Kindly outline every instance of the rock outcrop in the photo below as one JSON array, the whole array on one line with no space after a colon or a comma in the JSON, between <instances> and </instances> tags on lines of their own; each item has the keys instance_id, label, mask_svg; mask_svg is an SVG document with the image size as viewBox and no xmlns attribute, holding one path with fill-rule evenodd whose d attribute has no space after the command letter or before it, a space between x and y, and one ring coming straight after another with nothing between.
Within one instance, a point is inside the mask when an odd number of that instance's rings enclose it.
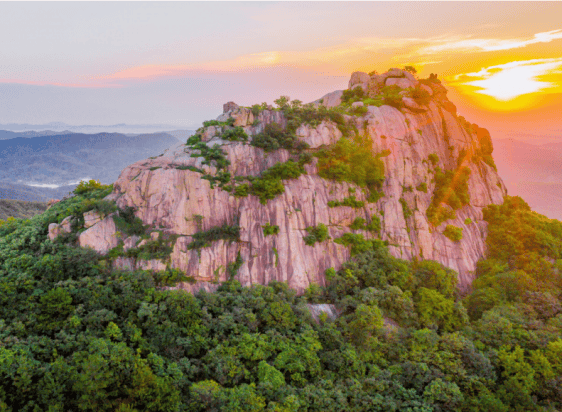
<instances>
[{"instance_id":1,"label":"rock outcrop","mask_svg":"<svg viewBox=\"0 0 562 412\"><path fill-rule=\"evenodd\" d=\"M229 266L241 259L235 278L243 284L266 284L272 280L288 282L289 286L301 292L312 283L325 284L325 270L331 267L338 269L350 256L349 248L332 241L347 232L361 233L368 239L377 236L364 230L352 230L349 226L358 216L369 222L373 215L380 218L382 227L380 239L387 241L392 255L406 259L433 259L457 271L461 288L466 289L473 279L476 262L484 255L487 225L481 217L484 206L502 203L506 189L494 168L478 157L484 140L490 137L475 125L469 125L456 115L456 107L446 99L446 89L437 81L421 82L410 73L395 69L383 74L354 73L349 84L351 88L361 86L370 93L376 93L382 86L391 84L403 89L403 109L387 106L368 106L361 116L344 116L358 133L371 139L373 153L390 153L382 159L386 168L382 199L369 203L365 192L354 184L327 180L318 176L317 159L305 165L306 174L284 182L285 192L262 204L256 196L237 197L202 176L217 174L216 165L197 155L199 151L182 144L169 149L162 156L135 163L123 170L108 199L115 200L120 208L134 207L136 216L152 228L157 228L172 239L173 249L167 260L143 260L132 257L120 257L113 262L118 268L163 270L167 267L175 268L193 278L196 283L183 283L178 286L191 291L214 288L229 277ZM262 110L256 117L251 110L230 102L224 106L224 112L217 120L225 122L230 116L250 137L249 142L221 140L221 133L230 126L211 126L199 131L207 146L220 145L230 163L226 169L232 176L257 176L277 163L286 161L292 156L289 151L281 149L268 153L249 144L254 136L264 131L265 125L276 122L285 128L287 121L281 110ZM425 214L433 199L435 168L456 171L459 165L471 169L468 183L469 203L456 211L456 217L434 227ZM80 235L80 244L105 253L122 240L129 249L138 243L138 238L128 238L118 232L110 216L92 225ZM309 151L336 143L343 135L334 122L324 121L317 126L301 125L296 132L296 136L310 146ZM239 240L235 241L218 240L198 249L189 248L195 234L224 224L240 226ZM331 239L310 246L305 244L306 228L326 224ZM328 207L328 201L341 201L351 194L365 205L357 208L346 206ZM446 224L463 228L463 239L454 242L442 234ZM431 97L423 104L408 96L412 87L422 88ZM342 92L324 96L323 104L341 103ZM263 227L268 224L278 226L278 233L265 236ZM434 155L435 165L427 159Z\"/></svg>"},{"instance_id":2,"label":"rock outcrop","mask_svg":"<svg viewBox=\"0 0 562 412\"><path fill-rule=\"evenodd\" d=\"M59 224L55 223L51 223L48 228L48 236L50 240L53 240L60 235L64 233L70 233L72 229L71 230L72 224L72 216L68 216Z\"/></svg>"}]
</instances>

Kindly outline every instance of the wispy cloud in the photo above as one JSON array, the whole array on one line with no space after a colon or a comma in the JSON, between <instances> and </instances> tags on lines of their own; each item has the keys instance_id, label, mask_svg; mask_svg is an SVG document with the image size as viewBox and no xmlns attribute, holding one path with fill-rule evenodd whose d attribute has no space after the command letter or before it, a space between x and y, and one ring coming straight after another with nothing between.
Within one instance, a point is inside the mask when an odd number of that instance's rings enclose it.
<instances>
[{"instance_id":1,"label":"wispy cloud","mask_svg":"<svg viewBox=\"0 0 562 412\"><path fill-rule=\"evenodd\" d=\"M450 52L467 52L480 51L484 52L499 51L520 48L539 43L548 43L554 40L562 39L562 29L538 33L531 38L525 39L486 39L478 38L456 39L433 39L430 43L437 43L422 48L417 52L420 54L440 54Z\"/></svg>"},{"instance_id":2,"label":"wispy cloud","mask_svg":"<svg viewBox=\"0 0 562 412\"><path fill-rule=\"evenodd\" d=\"M492 66L483 69L477 72L460 74L454 77L454 81L456 85L474 86L481 89L475 92L495 97L496 99L506 101L525 94L533 93L559 86L555 83L539 79L540 77L562 68L562 58L555 59L538 59L522 61L516 61L500 65Z\"/></svg>"},{"instance_id":3,"label":"wispy cloud","mask_svg":"<svg viewBox=\"0 0 562 412\"><path fill-rule=\"evenodd\" d=\"M61 79L56 81L0 79L0 83L17 83L33 85L45 85L69 87L124 87L129 82L141 82L173 77L187 77L203 73L208 74L261 71L279 67L289 67L298 71L315 70L327 75L343 75L358 69L367 70L384 70L392 66L414 64L419 68L427 65L444 63L462 53L481 52L493 52L523 47L539 43L548 43L562 38L562 29L538 33L529 38L505 39L481 38L469 38L457 36L443 36L428 38L356 38L342 44L303 51L269 51L243 55L227 60L169 65L149 64L128 67L112 70L96 75L84 77L80 76L67 82ZM503 68L498 66L506 77L517 68ZM527 87L531 89L531 82L542 83L531 78ZM526 72L531 76L534 72L527 67ZM486 77L480 81L490 80Z\"/></svg>"}]
</instances>

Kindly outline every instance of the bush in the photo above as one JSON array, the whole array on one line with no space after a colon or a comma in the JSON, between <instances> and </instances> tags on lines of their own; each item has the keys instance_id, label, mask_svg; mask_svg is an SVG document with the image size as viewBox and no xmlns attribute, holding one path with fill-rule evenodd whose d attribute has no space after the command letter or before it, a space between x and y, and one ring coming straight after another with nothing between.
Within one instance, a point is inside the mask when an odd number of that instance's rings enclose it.
<instances>
[{"instance_id":1,"label":"bush","mask_svg":"<svg viewBox=\"0 0 562 412\"><path fill-rule=\"evenodd\" d=\"M431 98L430 94L426 90L419 88L415 88L411 91L410 95L416 102L417 104L422 105L428 105L431 100Z\"/></svg>"},{"instance_id":2,"label":"bush","mask_svg":"<svg viewBox=\"0 0 562 412\"><path fill-rule=\"evenodd\" d=\"M365 219L358 217L354 219L354 220L349 227L353 230L361 230L365 228L366 223Z\"/></svg>"},{"instance_id":3,"label":"bush","mask_svg":"<svg viewBox=\"0 0 562 412\"><path fill-rule=\"evenodd\" d=\"M136 248L132 248L123 253L125 256L143 260L150 260L155 259L164 260L168 258L172 252L176 237L174 237L168 240L163 237L161 232L157 240L147 240L145 244Z\"/></svg>"},{"instance_id":4,"label":"bush","mask_svg":"<svg viewBox=\"0 0 562 412\"><path fill-rule=\"evenodd\" d=\"M221 135L221 139L231 141L246 141L248 140L248 136L245 132L243 128L239 126L233 127L235 128L225 130Z\"/></svg>"},{"instance_id":5,"label":"bush","mask_svg":"<svg viewBox=\"0 0 562 412\"><path fill-rule=\"evenodd\" d=\"M453 225L447 225L444 230L443 234L451 240L455 242L457 242L461 240L463 236L463 229L455 226Z\"/></svg>"},{"instance_id":6,"label":"bush","mask_svg":"<svg viewBox=\"0 0 562 412\"><path fill-rule=\"evenodd\" d=\"M81 195L88 198L95 197L104 197L110 193L113 189L113 185L102 185L99 181L95 180L89 180L88 182L84 181L81 181L74 190L73 193L77 195Z\"/></svg>"},{"instance_id":7,"label":"bush","mask_svg":"<svg viewBox=\"0 0 562 412\"><path fill-rule=\"evenodd\" d=\"M201 142L201 135L197 133L188 138L186 142L186 145L191 146L193 146Z\"/></svg>"},{"instance_id":8,"label":"bush","mask_svg":"<svg viewBox=\"0 0 562 412\"><path fill-rule=\"evenodd\" d=\"M354 87L356 88L349 90L351 89L344 90L342 96L341 100L343 105L350 105L355 102L360 101L367 97L362 87L358 86Z\"/></svg>"},{"instance_id":9,"label":"bush","mask_svg":"<svg viewBox=\"0 0 562 412\"><path fill-rule=\"evenodd\" d=\"M274 235L278 234L280 230L278 225L270 225L269 221L266 225L262 226L263 230L264 236L273 235Z\"/></svg>"},{"instance_id":10,"label":"bush","mask_svg":"<svg viewBox=\"0 0 562 412\"><path fill-rule=\"evenodd\" d=\"M384 86L382 89L383 96L383 100L384 104L394 107L400 110L400 109L404 107L404 103L400 94L399 93L403 90L395 84L391 86Z\"/></svg>"},{"instance_id":11,"label":"bush","mask_svg":"<svg viewBox=\"0 0 562 412\"><path fill-rule=\"evenodd\" d=\"M117 230L122 233L130 236L135 235L140 235L145 234L146 228L141 219L135 216L135 207L127 206L119 210L118 214L113 216L113 219L115 223Z\"/></svg>"},{"instance_id":12,"label":"bush","mask_svg":"<svg viewBox=\"0 0 562 412\"><path fill-rule=\"evenodd\" d=\"M439 162L439 158L437 154L433 153L432 153L428 156L428 160L433 164L431 165L436 166Z\"/></svg>"},{"instance_id":13,"label":"bush","mask_svg":"<svg viewBox=\"0 0 562 412\"><path fill-rule=\"evenodd\" d=\"M262 204L266 204L267 200L273 199L280 194L284 193L285 189L282 180L294 179L305 173L304 167L302 162L308 161L307 156L296 162L292 160L282 163L278 162L272 167L262 172L261 177L247 177L251 184L250 189L249 187L250 194L257 196ZM245 193L245 188L240 190L241 194Z\"/></svg>"},{"instance_id":14,"label":"bush","mask_svg":"<svg viewBox=\"0 0 562 412\"><path fill-rule=\"evenodd\" d=\"M306 230L308 232L308 236L302 237L306 245L313 246L318 242L322 242L329 239L329 235L328 228L324 224L320 223L317 227L307 227Z\"/></svg>"},{"instance_id":15,"label":"bush","mask_svg":"<svg viewBox=\"0 0 562 412\"><path fill-rule=\"evenodd\" d=\"M421 183L415 188L419 191L423 191L421 192L427 193L427 184L424 182Z\"/></svg>"},{"instance_id":16,"label":"bush","mask_svg":"<svg viewBox=\"0 0 562 412\"><path fill-rule=\"evenodd\" d=\"M381 227L381 223L380 219L377 215L373 215L371 218L371 222L370 223L366 225L366 230L367 230L374 233L380 233Z\"/></svg>"},{"instance_id":17,"label":"bush","mask_svg":"<svg viewBox=\"0 0 562 412\"><path fill-rule=\"evenodd\" d=\"M345 246L352 246L350 251L352 256L363 253L373 248L377 241L366 240L362 234L346 233L339 238L335 238L334 242Z\"/></svg>"},{"instance_id":18,"label":"bush","mask_svg":"<svg viewBox=\"0 0 562 412\"><path fill-rule=\"evenodd\" d=\"M265 126L264 132L260 133L253 137L251 145L261 148L267 152L277 150L281 148L289 150L296 149L302 150L306 148L306 142L299 142L295 135L285 130L277 123L270 123Z\"/></svg>"}]
</instances>

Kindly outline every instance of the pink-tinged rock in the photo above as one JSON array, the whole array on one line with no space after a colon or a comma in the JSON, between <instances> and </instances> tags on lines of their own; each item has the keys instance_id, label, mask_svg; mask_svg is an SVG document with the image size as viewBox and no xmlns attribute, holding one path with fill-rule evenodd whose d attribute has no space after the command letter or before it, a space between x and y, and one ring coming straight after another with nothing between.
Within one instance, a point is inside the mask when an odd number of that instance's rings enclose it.
<instances>
[{"instance_id":1,"label":"pink-tinged rock","mask_svg":"<svg viewBox=\"0 0 562 412\"><path fill-rule=\"evenodd\" d=\"M239 106L235 103L231 101L226 103L223 106L223 113L227 113L233 110L238 108Z\"/></svg>"},{"instance_id":2,"label":"pink-tinged rock","mask_svg":"<svg viewBox=\"0 0 562 412\"><path fill-rule=\"evenodd\" d=\"M408 79L404 77L405 78L387 78L385 84L388 86L396 85L402 89L412 88L416 86L415 85L414 83Z\"/></svg>"},{"instance_id":3,"label":"pink-tinged rock","mask_svg":"<svg viewBox=\"0 0 562 412\"><path fill-rule=\"evenodd\" d=\"M353 72L351 76L350 80L348 84L348 89L352 89L359 85L366 85L368 84L370 80L370 76L366 73L362 72Z\"/></svg>"},{"instance_id":4,"label":"pink-tinged rock","mask_svg":"<svg viewBox=\"0 0 562 412\"><path fill-rule=\"evenodd\" d=\"M424 90L431 96L433 95L433 89L430 87L424 84L420 84L419 87Z\"/></svg>"},{"instance_id":5,"label":"pink-tinged rock","mask_svg":"<svg viewBox=\"0 0 562 412\"><path fill-rule=\"evenodd\" d=\"M420 85L419 84L419 80L411 73L407 71L403 71L404 77L410 81L416 86Z\"/></svg>"},{"instance_id":6,"label":"pink-tinged rock","mask_svg":"<svg viewBox=\"0 0 562 412\"><path fill-rule=\"evenodd\" d=\"M117 233L116 227L112 215L109 215L98 223L83 232L79 236L79 243L81 247L88 247L93 249L99 253L104 254L108 253L109 250L117 246L119 242L119 236Z\"/></svg>"},{"instance_id":7,"label":"pink-tinged rock","mask_svg":"<svg viewBox=\"0 0 562 412\"><path fill-rule=\"evenodd\" d=\"M93 210L88 212L87 212L83 215L84 219L84 226L85 228L89 228L91 227L100 221L101 221L102 218L99 213Z\"/></svg>"},{"instance_id":8,"label":"pink-tinged rock","mask_svg":"<svg viewBox=\"0 0 562 412\"><path fill-rule=\"evenodd\" d=\"M296 132L297 137L301 140L309 144L311 148L317 148L323 145L330 145L336 143L341 138L342 134L334 124L330 122L322 122L320 125L314 128L306 124L299 127Z\"/></svg>"},{"instance_id":9,"label":"pink-tinged rock","mask_svg":"<svg viewBox=\"0 0 562 412\"><path fill-rule=\"evenodd\" d=\"M405 77L405 74L406 72L400 69L396 68L392 68L387 71L388 72L381 74L384 76L388 78L391 77Z\"/></svg>"},{"instance_id":10,"label":"pink-tinged rock","mask_svg":"<svg viewBox=\"0 0 562 412\"><path fill-rule=\"evenodd\" d=\"M252 125L254 121L254 116L251 110L247 108L243 107L239 107L230 112L230 117L235 118L234 126L243 126L241 127Z\"/></svg>"},{"instance_id":11,"label":"pink-tinged rock","mask_svg":"<svg viewBox=\"0 0 562 412\"><path fill-rule=\"evenodd\" d=\"M65 233L70 233L72 224L72 216L68 216L59 224L51 223L48 228L48 236L51 241L55 240L60 234Z\"/></svg>"},{"instance_id":12,"label":"pink-tinged rock","mask_svg":"<svg viewBox=\"0 0 562 412\"><path fill-rule=\"evenodd\" d=\"M421 113L421 112L425 112L427 109L422 106L421 106L412 98L407 97L403 97L402 100L404 103L406 108L414 112Z\"/></svg>"},{"instance_id":13,"label":"pink-tinged rock","mask_svg":"<svg viewBox=\"0 0 562 412\"><path fill-rule=\"evenodd\" d=\"M326 108L330 108L338 106L341 104L343 92L342 90L338 90L327 94L325 95L321 98L314 102L315 104L320 105L320 104L326 107Z\"/></svg>"},{"instance_id":14,"label":"pink-tinged rock","mask_svg":"<svg viewBox=\"0 0 562 412\"><path fill-rule=\"evenodd\" d=\"M222 127L218 126L208 126L210 127L206 127L204 131L201 135L201 140L205 142L209 141L214 137L221 134L223 129Z\"/></svg>"},{"instance_id":15,"label":"pink-tinged rock","mask_svg":"<svg viewBox=\"0 0 562 412\"><path fill-rule=\"evenodd\" d=\"M357 107L364 107L364 103L361 101L356 102L352 103L352 107L356 108Z\"/></svg>"},{"instance_id":16,"label":"pink-tinged rock","mask_svg":"<svg viewBox=\"0 0 562 412\"><path fill-rule=\"evenodd\" d=\"M123 246L124 251L126 251L130 249L135 248L140 238L139 236L130 236L124 240L124 248Z\"/></svg>"}]
</instances>

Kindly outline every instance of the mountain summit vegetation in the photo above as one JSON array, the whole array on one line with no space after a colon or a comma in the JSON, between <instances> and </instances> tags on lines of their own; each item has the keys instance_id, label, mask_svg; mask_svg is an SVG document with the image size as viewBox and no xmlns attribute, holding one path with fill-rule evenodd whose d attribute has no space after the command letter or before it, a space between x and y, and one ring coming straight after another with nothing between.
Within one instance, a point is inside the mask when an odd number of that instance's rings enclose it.
<instances>
[{"instance_id":1,"label":"mountain summit vegetation","mask_svg":"<svg viewBox=\"0 0 562 412\"><path fill-rule=\"evenodd\" d=\"M377 125L361 106L374 116L390 116L405 125L426 114L409 99L433 106L432 113L452 108L445 99L438 104L419 91L401 95L378 77L371 98L352 87L334 111L279 99L278 111L266 107L239 108L234 122L223 116L189 139L182 155L166 155L127 168L113 186L94 181L79 183L73 194L32 218L0 220L0 411L271 411L552 412L562 410L562 223L533 212L521 198L507 196L478 207L471 205L473 198L488 199L471 179L496 178L486 132L450 114L443 117L440 139L455 133L468 139L470 152L443 140L417 162L401 157L396 169L389 169L398 154L366 149L368 141L358 132ZM458 271L418 254L400 258L399 240L421 233L420 222L427 224L428 239L454 250L485 242L485 252L475 263L474 280L462 290ZM272 271L298 267L302 256L311 258L310 268L325 264L331 252L345 260L327 268L301 288L263 276L248 282L248 258ZM218 208L172 222L176 209L187 210L188 200L204 202L208 193L225 202ZM156 195L171 192L179 176L192 185L177 207ZM421 182L395 178L409 162L434 179ZM395 142L408 155L417 155L416 140L400 142L389 133L383 137L370 129L378 142ZM138 180L145 182L142 200L157 199L157 205L143 204L137 208L127 203ZM240 219L218 219L233 204L254 208ZM210 258L226 263L209 267L210 276L203 278L195 269ZM257 129L253 112L283 126ZM505 193L498 179L480 187L495 195ZM384 227L390 220L406 226L391 229L404 237L389 238ZM405 71L395 71L390 83L407 85ZM240 163L232 153L256 153L251 162ZM189 258L183 267L169 258L179 251ZM430 129L406 135L426 143ZM305 183L331 198L314 197L303 188ZM92 238L106 250L79 246ZM369 83L374 78L364 73L351 77ZM150 194L150 180L159 182L158 192ZM291 240L289 252L282 249L284 236ZM159 217L156 212L163 203L168 214ZM253 241L256 245L249 256L245 247ZM268 207L282 217L270 218ZM328 217L344 217L336 225ZM244 127L234 123L244 115Z\"/></svg>"}]
</instances>

